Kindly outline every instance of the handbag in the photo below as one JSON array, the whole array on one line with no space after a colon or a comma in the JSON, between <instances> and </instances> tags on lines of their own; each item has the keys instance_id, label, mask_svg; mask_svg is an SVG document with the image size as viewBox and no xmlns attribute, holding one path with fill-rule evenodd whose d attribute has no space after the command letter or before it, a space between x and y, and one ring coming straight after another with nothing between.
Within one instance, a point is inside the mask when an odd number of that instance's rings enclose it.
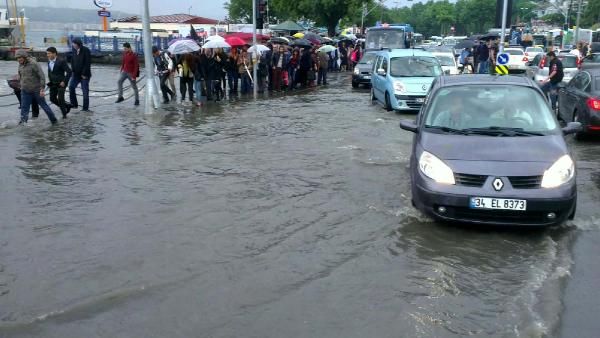
<instances>
[{"instance_id":1,"label":"handbag","mask_svg":"<svg viewBox=\"0 0 600 338\"><path fill-rule=\"evenodd\" d=\"M285 86L288 86L289 84L289 79L288 75L289 76L287 71L282 71L282 81Z\"/></svg>"}]
</instances>

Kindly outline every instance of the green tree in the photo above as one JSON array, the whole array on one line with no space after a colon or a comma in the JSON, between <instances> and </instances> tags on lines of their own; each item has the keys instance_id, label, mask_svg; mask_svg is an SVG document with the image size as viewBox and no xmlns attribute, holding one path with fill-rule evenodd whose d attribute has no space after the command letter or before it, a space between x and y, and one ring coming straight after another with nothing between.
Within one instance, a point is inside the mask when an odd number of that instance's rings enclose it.
<instances>
[{"instance_id":1,"label":"green tree","mask_svg":"<svg viewBox=\"0 0 600 338\"><path fill-rule=\"evenodd\" d=\"M600 24L600 0L588 0L587 8L585 8L581 18L581 27L589 27Z\"/></svg>"},{"instance_id":2,"label":"green tree","mask_svg":"<svg viewBox=\"0 0 600 338\"><path fill-rule=\"evenodd\" d=\"M558 13L554 13L552 14L548 14L541 17L541 19L548 23L552 25L561 26L565 23L565 16L562 14Z\"/></svg>"}]
</instances>

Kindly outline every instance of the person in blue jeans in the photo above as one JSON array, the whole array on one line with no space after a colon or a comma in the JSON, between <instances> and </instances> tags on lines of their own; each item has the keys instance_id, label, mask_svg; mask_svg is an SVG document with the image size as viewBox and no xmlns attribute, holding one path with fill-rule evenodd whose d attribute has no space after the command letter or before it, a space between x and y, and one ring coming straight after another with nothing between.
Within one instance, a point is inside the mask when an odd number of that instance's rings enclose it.
<instances>
[{"instance_id":1,"label":"person in blue jeans","mask_svg":"<svg viewBox=\"0 0 600 338\"><path fill-rule=\"evenodd\" d=\"M558 85L562 82L564 75L562 62L557 58L555 53L551 51L552 52L548 52L546 56L549 61L549 75L547 79L542 82L541 88L545 94L545 96L549 94L552 107L553 110L556 110L557 96Z\"/></svg>"},{"instance_id":2,"label":"person in blue jeans","mask_svg":"<svg viewBox=\"0 0 600 338\"><path fill-rule=\"evenodd\" d=\"M481 74L488 74L489 70L489 49L488 47L485 43L481 42L478 48L478 62L479 66L478 73Z\"/></svg>"},{"instance_id":3,"label":"person in blue jeans","mask_svg":"<svg viewBox=\"0 0 600 338\"><path fill-rule=\"evenodd\" d=\"M71 64L72 76L69 85L69 93L71 106L72 110L78 107L78 103L75 89L80 83L83 97L83 102L82 111L89 111L89 84L91 76L91 53L89 49L83 45L81 39L75 38L72 42L73 52Z\"/></svg>"},{"instance_id":4,"label":"person in blue jeans","mask_svg":"<svg viewBox=\"0 0 600 338\"><path fill-rule=\"evenodd\" d=\"M44 111L52 124L56 124L57 120L54 114L46 102L44 97L45 95L45 85L46 81L44 73L41 67L34 59L29 57L27 52L23 50L19 50L16 54L16 57L19 64L18 72L20 81L21 93L21 116L19 124L26 124L28 120L29 111L33 102L36 102Z\"/></svg>"}]
</instances>

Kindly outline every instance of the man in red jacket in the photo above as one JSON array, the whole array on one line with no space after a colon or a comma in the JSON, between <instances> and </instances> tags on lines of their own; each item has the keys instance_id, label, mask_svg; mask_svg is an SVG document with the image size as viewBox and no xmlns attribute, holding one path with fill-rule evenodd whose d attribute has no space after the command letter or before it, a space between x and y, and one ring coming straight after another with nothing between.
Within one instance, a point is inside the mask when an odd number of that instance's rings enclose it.
<instances>
[{"instance_id":1,"label":"man in red jacket","mask_svg":"<svg viewBox=\"0 0 600 338\"><path fill-rule=\"evenodd\" d=\"M131 86L134 91L135 97L135 101L134 105L139 106L139 93L136 81L136 79L139 74L139 65L138 58L137 54L133 52L129 43L125 42L123 45L124 52L123 55L120 76L118 82L118 98L116 102L117 103L124 101L123 92L123 83L127 78L130 82Z\"/></svg>"}]
</instances>

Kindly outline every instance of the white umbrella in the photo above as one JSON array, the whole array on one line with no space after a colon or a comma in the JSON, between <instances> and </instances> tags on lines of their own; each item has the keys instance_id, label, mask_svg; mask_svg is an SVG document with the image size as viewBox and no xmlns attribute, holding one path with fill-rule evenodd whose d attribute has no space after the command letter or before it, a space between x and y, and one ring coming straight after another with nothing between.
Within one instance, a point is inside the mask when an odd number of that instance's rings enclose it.
<instances>
[{"instance_id":1,"label":"white umbrella","mask_svg":"<svg viewBox=\"0 0 600 338\"><path fill-rule=\"evenodd\" d=\"M212 39L214 40L209 41L204 44L203 44L202 48L206 49L223 48L229 48L232 46L223 40L216 39Z\"/></svg>"},{"instance_id":2,"label":"white umbrella","mask_svg":"<svg viewBox=\"0 0 600 338\"><path fill-rule=\"evenodd\" d=\"M270 50L269 49L269 48L263 45L259 44L255 45L254 45L249 48L248 47L248 52L253 53L256 51L259 53Z\"/></svg>"},{"instance_id":3,"label":"white umbrella","mask_svg":"<svg viewBox=\"0 0 600 338\"><path fill-rule=\"evenodd\" d=\"M332 51L336 50L336 47L335 47L331 45L325 45L321 47L316 50L320 52L328 53Z\"/></svg>"},{"instance_id":4,"label":"white umbrella","mask_svg":"<svg viewBox=\"0 0 600 338\"><path fill-rule=\"evenodd\" d=\"M207 42L212 41L224 41L224 38L222 36L218 35L212 35L214 36L210 36L206 38L206 40Z\"/></svg>"},{"instance_id":5,"label":"white umbrella","mask_svg":"<svg viewBox=\"0 0 600 338\"><path fill-rule=\"evenodd\" d=\"M170 47L169 45L168 51L172 54L182 54L191 53L200 50L200 47L195 41L191 40L179 40L174 42Z\"/></svg>"}]
</instances>

